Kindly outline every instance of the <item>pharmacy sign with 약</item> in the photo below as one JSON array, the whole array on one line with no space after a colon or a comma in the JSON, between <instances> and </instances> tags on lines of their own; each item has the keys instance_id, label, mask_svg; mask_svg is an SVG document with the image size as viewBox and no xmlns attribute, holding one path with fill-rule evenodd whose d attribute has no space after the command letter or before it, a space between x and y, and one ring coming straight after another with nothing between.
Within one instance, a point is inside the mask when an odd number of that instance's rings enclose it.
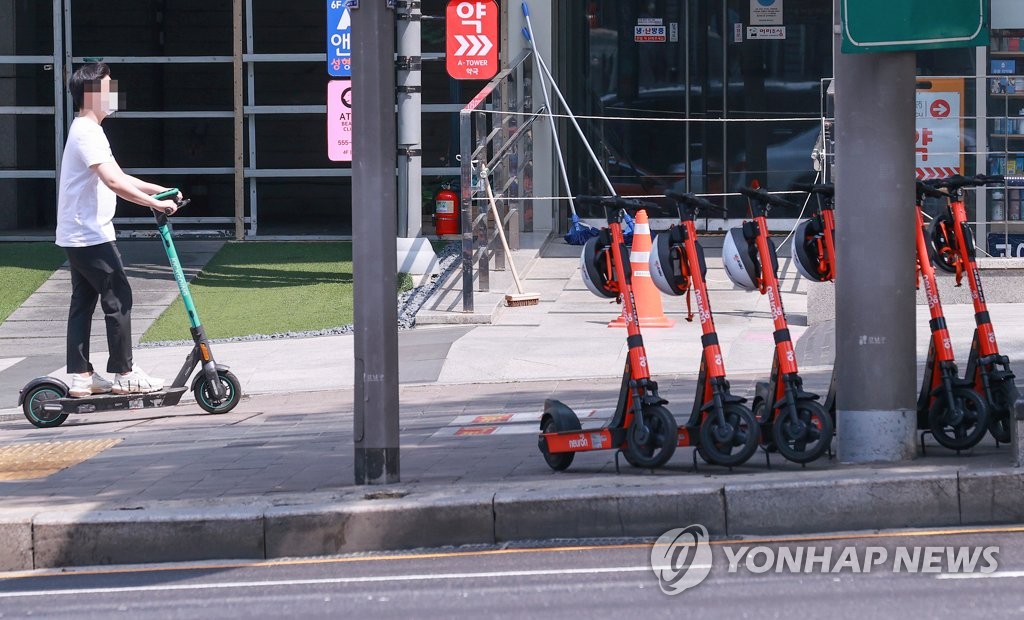
<instances>
[{"instance_id":1,"label":"pharmacy sign with \uc57d","mask_svg":"<svg viewBox=\"0 0 1024 620\"><path fill-rule=\"evenodd\" d=\"M450 0L446 10L446 63L448 74L455 79L491 79L499 70L498 47L498 24L499 10L495 0Z\"/></svg>"}]
</instances>

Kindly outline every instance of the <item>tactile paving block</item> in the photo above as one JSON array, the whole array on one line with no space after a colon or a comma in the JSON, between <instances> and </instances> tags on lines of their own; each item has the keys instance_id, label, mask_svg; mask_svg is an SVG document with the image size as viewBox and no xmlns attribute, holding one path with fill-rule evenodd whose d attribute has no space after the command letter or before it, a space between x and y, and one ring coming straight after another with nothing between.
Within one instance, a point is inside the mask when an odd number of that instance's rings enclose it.
<instances>
[{"instance_id":1,"label":"tactile paving block","mask_svg":"<svg viewBox=\"0 0 1024 620\"><path fill-rule=\"evenodd\" d=\"M10 481L42 478L78 464L121 442L121 437L112 439L78 440L54 442L39 442L0 446L0 481Z\"/></svg>"}]
</instances>

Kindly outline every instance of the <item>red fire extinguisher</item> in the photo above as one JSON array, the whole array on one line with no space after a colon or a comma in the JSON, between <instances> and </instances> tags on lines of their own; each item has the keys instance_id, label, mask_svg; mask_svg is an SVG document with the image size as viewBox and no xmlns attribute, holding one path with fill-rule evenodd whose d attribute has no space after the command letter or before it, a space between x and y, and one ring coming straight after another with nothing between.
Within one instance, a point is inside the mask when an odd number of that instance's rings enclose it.
<instances>
[{"instance_id":1,"label":"red fire extinguisher","mask_svg":"<svg viewBox=\"0 0 1024 620\"><path fill-rule=\"evenodd\" d=\"M435 234L440 235L456 235L460 233L460 220L459 197L451 188L451 184L446 184L435 194Z\"/></svg>"}]
</instances>

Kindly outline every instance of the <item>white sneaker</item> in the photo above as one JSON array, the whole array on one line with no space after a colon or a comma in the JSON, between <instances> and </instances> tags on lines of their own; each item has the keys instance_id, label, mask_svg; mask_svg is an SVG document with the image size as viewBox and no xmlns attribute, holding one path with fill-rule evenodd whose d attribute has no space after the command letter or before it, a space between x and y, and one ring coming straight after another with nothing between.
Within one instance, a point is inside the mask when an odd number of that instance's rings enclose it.
<instances>
[{"instance_id":1,"label":"white sneaker","mask_svg":"<svg viewBox=\"0 0 1024 620\"><path fill-rule=\"evenodd\" d=\"M160 391L163 387L164 383L164 379L151 377L146 374L142 369L137 366L133 366L132 371L124 375L120 374L116 375L112 388L113 393L120 394L146 393Z\"/></svg>"},{"instance_id":2,"label":"white sneaker","mask_svg":"<svg viewBox=\"0 0 1024 620\"><path fill-rule=\"evenodd\" d=\"M69 392L70 396L76 398L86 397L95 394L110 393L114 384L94 371L90 376L83 376L76 374L72 376L72 383Z\"/></svg>"}]
</instances>

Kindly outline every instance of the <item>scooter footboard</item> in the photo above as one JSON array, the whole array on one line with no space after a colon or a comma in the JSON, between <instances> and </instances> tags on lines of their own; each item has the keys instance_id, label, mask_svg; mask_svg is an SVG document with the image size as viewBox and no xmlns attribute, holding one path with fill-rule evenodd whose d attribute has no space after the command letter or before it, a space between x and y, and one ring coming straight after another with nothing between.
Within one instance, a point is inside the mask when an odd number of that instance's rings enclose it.
<instances>
[{"instance_id":1,"label":"scooter footboard","mask_svg":"<svg viewBox=\"0 0 1024 620\"><path fill-rule=\"evenodd\" d=\"M574 452L610 449L622 444L624 440L624 432L619 429L602 428L584 431L574 431L547 433L542 436L546 442L548 451L554 453Z\"/></svg>"}]
</instances>

